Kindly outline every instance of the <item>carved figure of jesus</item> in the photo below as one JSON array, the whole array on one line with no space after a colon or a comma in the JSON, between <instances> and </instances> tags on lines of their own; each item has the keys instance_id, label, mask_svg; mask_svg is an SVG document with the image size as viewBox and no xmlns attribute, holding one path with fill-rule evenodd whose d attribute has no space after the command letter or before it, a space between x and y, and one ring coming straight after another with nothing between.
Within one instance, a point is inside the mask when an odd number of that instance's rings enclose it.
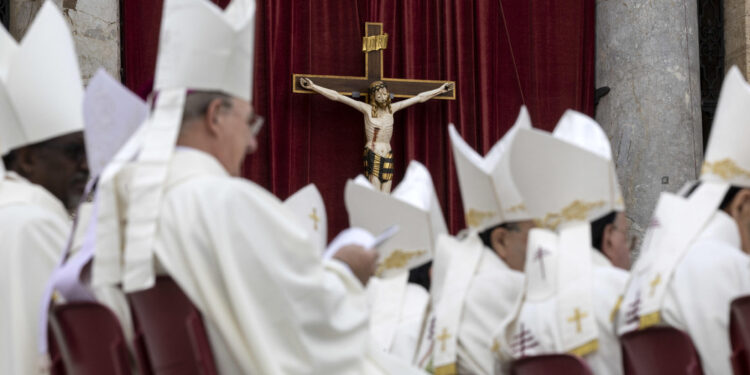
<instances>
[{"instance_id":1,"label":"carved figure of jesus","mask_svg":"<svg viewBox=\"0 0 750 375\"><path fill-rule=\"evenodd\" d=\"M358 101L343 95L333 90L316 85L308 78L301 77L299 81L302 87L316 92L331 100L341 102L360 111L364 116L366 140L363 153L364 174L375 187L381 191L389 193L391 189L394 168L393 163L393 156L390 142L393 130L393 114L398 111L414 104L424 102L442 93L453 89L453 83L447 83L436 89L423 92L415 96L392 104L391 99L387 86L381 81L372 82L369 87L369 103Z\"/></svg>"}]
</instances>

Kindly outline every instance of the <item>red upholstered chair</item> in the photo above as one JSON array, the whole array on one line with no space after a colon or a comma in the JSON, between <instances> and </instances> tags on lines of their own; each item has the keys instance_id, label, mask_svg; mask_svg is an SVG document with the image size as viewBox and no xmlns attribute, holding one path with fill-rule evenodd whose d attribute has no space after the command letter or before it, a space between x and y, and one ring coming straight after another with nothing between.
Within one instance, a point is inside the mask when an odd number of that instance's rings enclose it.
<instances>
[{"instance_id":1,"label":"red upholstered chair","mask_svg":"<svg viewBox=\"0 0 750 375\"><path fill-rule=\"evenodd\" d=\"M732 348L731 362L735 375L750 375L750 341L750 296L746 296L735 299L731 304L730 311L730 336Z\"/></svg>"},{"instance_id":2,"label":"red upholstered chair","mask_svg":"<svg viewBox=\"0 0 750 375\"><path fill-rule=\"evenodd\" d=\"M65 374L90 375L106 374L131 375L131 364L125 339L119 322L113 312L106 307L97 303L83 302L77 302L57 306L53 308L49 321L56 346L51 348L53 357L53 370L57 375L62 373L59 359L55 364L54 357L58 352Z\"/></svg>"},{"instance_id":3,"label":"red upholstered chair","mask_svg":"<svg viewBox=\"0 0 750 375\"><path fill-rule=\"evenodd\" d=\"M546 375L550 374L563 375L589 375L593 373L585 362L580 357L568 354L546 354L548 355L530 356L514 361L511 366L511 375Z\"/></svg>"},{"instance_id":4,"label":"red upholstered chair","mask_svg":"<svg viewBox=\"0 0 750 375\"><path fill-rule=\"evenodd\" d=\"M143 374L164 375L190 375L195 374L212 375L217 373L216 367L208 338L200 313L178 286L169 276L159 276L153 288L129 294L128 298L132 313L135 330L135 344L138 360Z\"/></svg>"},{"instance_id":5,"label":"red upholstered chair","mask_svg":"<svg viewBox=\"0 0 750 375\"><path fill-rule=\"evenodd\" d=\"M664 375L674 374L703 375L700 358L693 345L691 338L684 332L672 327L658 326L642 330L630 332L620 337L624 370L624 375L666 374Z\"/></svg>"},{"instance_id":6,"label":"red upholstered chair","mask_svg":"<svg viewBox=\"0 0 750 375\"><path fill-rule=\"evenodd\" d=\"M50 360L50 375L66 375L65 370L61 354L56 342L56 341L50 325L48 336L48 349Z\"/></svg>"}]
</instances>

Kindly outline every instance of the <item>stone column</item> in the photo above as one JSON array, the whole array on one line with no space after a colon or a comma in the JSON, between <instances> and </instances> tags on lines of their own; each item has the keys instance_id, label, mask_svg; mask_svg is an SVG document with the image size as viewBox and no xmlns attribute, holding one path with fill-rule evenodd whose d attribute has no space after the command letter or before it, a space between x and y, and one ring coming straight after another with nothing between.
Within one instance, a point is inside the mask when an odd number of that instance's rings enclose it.
<instances>
[{"instance_id":1,"label":"stone column","mask_svg":"<svg viewBox=\"0 0 750 375\"><path fill-rule=\"evenodd\" d=\"M114 78L119 79L121 66L120 53L120 21L119 0L52 0L55 4L61 8L71 28L75 43L81 71L85 84L90 79L99 67L106 69ZM20 41L33 20L36 13L43 3L43 0L11 0L10 17L10 33Z\"/></svg>"},{"instance_id":2,"label":"stone column","mask_svg":"<svg viewBox=\"0 0 750 375\"><path fill-rule=\"evenodd\" d=\"M750 67L750 62L747 55L747 47L750 41L750 34L748 32L750 13L750 0L724 0L724 28L725 50L725 70L728 70L731 66L736 65L746 77Z\"/></svg>"},{"instance_id":3,"label":"stone column","mask_svg":"<svg viewBox=\"0 0 750 375\"><path fill-rule=\"evenodd\" d=\"M610 137L627 208L627 215L631 222L632 232L642 237L661 191L677 191L685 182L698 176L702 159L702 133L701 126L697 4L695 0L596 0L596 87L609 86L612 91L599 102L596 118Z\"/></svg>"}]
</instances>

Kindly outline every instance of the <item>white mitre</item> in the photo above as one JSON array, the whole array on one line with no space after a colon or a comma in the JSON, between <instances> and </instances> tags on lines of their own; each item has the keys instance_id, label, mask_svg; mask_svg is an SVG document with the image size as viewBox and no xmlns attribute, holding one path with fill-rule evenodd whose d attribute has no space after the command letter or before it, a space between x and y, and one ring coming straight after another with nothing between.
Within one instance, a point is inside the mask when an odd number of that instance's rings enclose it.
<instances>
[{"instance_id":1,"label":"white mitre","mask_svg":"<svg viewBox=\"0 0 750 375\"><path fill-rule=\"evenodd\" d=\"M100 68L88 83L83 100L83 114L85 126L84 136L87 153L89 172L92 180L96 179L125 143L141 125L148 115L148 106L144 101L112 77L104 70Z\"/></svg>"},{"instance_id":2,"label":"white mitre","mask_svg":"<svg viewBox=\"0 0 750 375\"><path fill-rule=\"evenodd\" d=\"M84 135L87 151L87 159L91 177L86 187L86 193L90 192L106 166L114 160L131 158L134 153L133 140L149 111L146 103L100 68L89 83L83 98L83 117L85 125ZM80 301L93 301L95 298L81 274L94 255L95 247L97 220L88 220L92 211L81 206L78 211L78 229L70 233L71 238L61 256L61 260L47 283L43 300L51 303L53 291L59 293L67 302ZM38 346L41 353L47 353L47 316L49 309L49 304L45 302L40 311ZM81 249L68 257L77 242L77 238L82 238ZM100 207L92 207L95 212Z\"/></svg>"},{"instance_id":3,"label":"white mitre","mask_svg":"<svg viewBox=\"0 0 750 375\"><path fill-rule=\"evenodd\" d=\"M284 201L284 206L288 207L295 215L298 219L299 223L306 229L317 245L321 254L326 249L327 239L327 218L325 205L322 197L315 185L311 183L296 192Z\"/></svg>"},{"instance_id":4,"label":"white mitre","mask_svg":"<svg viewBox=\"0 0 750 375\"><path fill-rule=\"evenodd\" d=\"M51 1L45 1L28 30L19 46L4 28L0 28L0 154L4 155L17 148L37 143L75 132L83 130L83 121L81 108L83 97L83 87L72 37L66 21L58 8Z\"/></svg>"},{"instance_id":5,"label":"white mitre","mask_svg":"<svg viewBox=\"0 0 750 375\"><path fill-rule=\"evenodd\" d=\"M153 260L153 245L156 233L156 224L167 174L168 163L172 155L181 123L187 90L220 91L244 100L251 100L255 14L255 0L233 0L224 11L212 3L202 0L166 0L164 4L155 77L155 88L158 92L152 115L147 122L142 144L135 163L134 176L127 192L129 196L128 221L124 229L126 240L114 236L109 244L98 250L93 275L93 284L108 284L121 282L126 293L151 287L155 280ZM117 264L115 252L125 244L123 268ZM115 228L102 228L99 232L103 236ZM108 188L111 196L114 188Z\"/></svg>"},{"instance_id":6,"label":"white mitre","mask_svg":"<svg viewBox=\"0 0 750 375\"><path fill-rule=\"evenodd\" d=\"M554 134L536 130L520 130L510 148L510 164L513 178L527 205L529 212L533 214L539 227L529 232L525 270L526 278L523 303L515 316L504 323L497 338L502 348L524 347L524 342L515 342L529 330L536 336L535 340L544 340L542 347L549 349L583 355L598 349L598 330L594 314L591 288L592 268L590 223L613 211L621 211L623 207L607 137L595 121L577 112L569 111L562 116ZM513 349L512 357L542 353L539 351L519 352Z\"/></svg>"},{"instance_id":7,"label":"white mitre","mask_svg":"<svg viewBox=\"0 0 750 375\"><path fill-rule=\"evenodd\" d=\"M712 181L730 184L739 187L750 188L750 148L747 144L750 134L750 126L746 123L750 117L750 86L745 80L737 67L733 66L726 75L721 90L715 116L707 145L702 172L700 177L701 181Z\"/></svg>"},{"instance_id":8,"label":"white mitre","mask_svg":"<svg viewBox=\"0 0 750 375\"><path fill-rule=\"evenodd\" d=\"M561 224L574 221L582 221L591 222L613 211L624 211L624 206L607 137L597 124L588 117L568 110L561 119L555 135L539 130L519 130L510 151L510 166L512 177L518 189L523 195L528 210L537 221L538 226L554 230Z\"/></svg>"},{"instance_id":9,"label":"white mitre","mask_svg":"<svg viewBox=\"0 0 750 375\"><path fill-rule=\"evenodd\" d=\"M167 89L184 88L195 90L220 91L251 102L253 78L254 35L256 6L255 0L233 0L223 11L213 3L202 0L166 0L164 6L155 78L155 90L159 91Z\"/></svg>"},{"instance_id":10,"label":"white mitre","mask_svg":"<svg viewBox=\"0 0 750 375\"><path fill-rule=\"evenodd\" d=\"M394 225L398 225L399 229L398 233L377 248L379 255L376 274L385 277L402 273L429 262L433 256L436 238L440 234L447 233L447 229L429 171L419 162L411 161L401 183L389 194L375 190L370 182L361 175L354 180L348 180L345 190L345 202L350 221L350 226L363 228L375 234L380 233Z\"/></svg>"},{"instance_id":11,"label":"white mitre","mask_svg":"<svg viewBox=\"0 0 750 375\"><path fill-rule=\"evenodd\" d=\"M750 188L750 153L744 141L750 133L746 122L750 115L750 87L736 67L732 67L725 77L719 99L706 153L699 185L687 184L678 195L662 192L641 248L641 255L631 270L631 281L622 306L638 301L638 319L622 320L619 327L621 333L638 328L642 329L661 322L663 318L661 314L664 299L671 284L668 281L693 242L709 224L731 186Z\"/></svg>"},{"instance_id":12,"label":"white mitre","mask_svg":"<svg viewBox=\"0 0 750 375\"><path fill-rule=\"evenodd\" d=\"M520 129L531 129L530 118L526 107L522 106L515 124L511 128L490 150L483 158L461 138L453 125L449 125L449 131L465 215L466 227L479 231L507 222L522 221L530 218L521 196L513 183L510 173L507 150L515 135Z\"/></svg>"}]
</instances>

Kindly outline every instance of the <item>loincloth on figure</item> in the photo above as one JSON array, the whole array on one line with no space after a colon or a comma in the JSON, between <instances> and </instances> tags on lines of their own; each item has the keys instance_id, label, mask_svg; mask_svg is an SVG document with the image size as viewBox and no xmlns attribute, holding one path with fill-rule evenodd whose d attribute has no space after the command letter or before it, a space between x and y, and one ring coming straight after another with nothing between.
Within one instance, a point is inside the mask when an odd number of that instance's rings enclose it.
<instances>
[{"instance_id":1,"label":"loincloth on figure","mask_svg":"<svg viewBox=\"0 0 750 375\"><path fill-rule=\"evenodd\" d=\"M392 150L388 152L387 156L382 156L377 154L366 146L363 153L364 175L369 179L373 176L377 177L381 184L392 180L394 171L393 166L393 155Z\"/></svg>"}]
</instances>

